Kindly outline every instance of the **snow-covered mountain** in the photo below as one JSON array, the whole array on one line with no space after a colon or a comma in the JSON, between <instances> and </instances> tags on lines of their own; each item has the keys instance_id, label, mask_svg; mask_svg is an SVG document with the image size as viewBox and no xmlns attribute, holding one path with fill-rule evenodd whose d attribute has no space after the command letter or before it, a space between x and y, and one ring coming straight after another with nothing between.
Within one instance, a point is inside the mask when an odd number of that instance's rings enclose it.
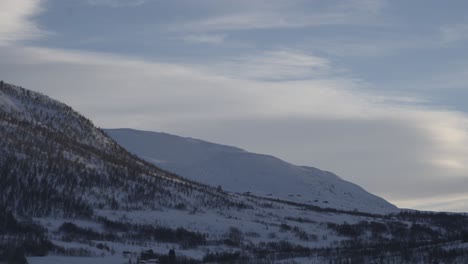
<instances>
[{"instance_id":1,"label":"snow-covered mountain","mask_svg":"<svg viewBox=\"0 0 468 264\"><path fill-rule=\"evenodd\" d=\"M129 129L106 129L105 131L117 142L131 152L148 161L160 167L196 181L215 186L220 186L225 190L242 193L249 192L255 195L279 198L292 201L345 210L356 210L375 213L385 213L398 211L396 207L383 199L369 193L362 188L341 178L330 172L311 167L299 166L288 163L273 156L251 153L239 148L216 144L192 138L186 138L163 133L152 132Z\"/></svg>"}]
</instances>

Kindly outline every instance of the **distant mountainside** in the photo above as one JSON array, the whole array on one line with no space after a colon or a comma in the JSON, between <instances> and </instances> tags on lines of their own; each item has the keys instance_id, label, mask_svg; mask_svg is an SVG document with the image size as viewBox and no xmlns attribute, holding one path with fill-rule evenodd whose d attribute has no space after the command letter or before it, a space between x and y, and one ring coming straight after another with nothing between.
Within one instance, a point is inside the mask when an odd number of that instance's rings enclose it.
<instances>
[{"instance_id":1,"label":"distant mountainside","mask_svg":"<svg viewBox=\"0 0 468 264\"><path fill-rule=\"evenodd\" d=\"M144 159L160 167L196 181L215 186L220 186L226 190L236 192L250 192L256 195L279 198L292 201L345 210L357 210L365 212L380 213L396 212L397 208L383 199L367 192L360 187L344 180L330 172L320 170L312 167L298 166L288 163L273 156L251 153L239 148L216 144L191 138L185 138L164 133L141 131L130 129L106 129L105 132L126 149Z\"/></svg>"}]
</instances>

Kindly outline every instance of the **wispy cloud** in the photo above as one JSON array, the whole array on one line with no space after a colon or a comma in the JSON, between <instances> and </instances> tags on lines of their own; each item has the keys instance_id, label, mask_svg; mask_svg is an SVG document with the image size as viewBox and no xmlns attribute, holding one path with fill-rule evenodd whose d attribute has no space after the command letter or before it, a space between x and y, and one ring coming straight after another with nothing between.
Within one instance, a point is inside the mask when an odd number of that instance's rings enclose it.
<instances>
[{"instance_id":1,"label":"wispy cloud","mask_svg":"<svg viewBox=\"0 0 468 264\"><path fill-rule=\"evenodd\" d=\"M0 45L12 44L19 41L35 39L41 37L46 33L31 19L42 11L41 4L44 1L38 0L2 0L0 3Z\"/></svg>"},{"instance_id":2,"label":"wispy cloud","mask_svg":"<svg viewBox=\"0 0 468 264\"><path fill-rule=\"evenodd\" d=\"M188 35L182 36L180 39L190 43L197 43L206 44L219 45L223 43L227 35L223 34L190 34Z\"/></svg>"},{"instance_id":3,"label":"wispy cloud","mask_svg":"<svg viewBox=\"0 0 468 264\"><path fill-rule=\"evenodd\" d=\"M102 6L107 6L115 8L121 7L138 6L142 5L152 0L86 0L87 3L91 5Z\"/></svg>"},{"instance_id":4,"label":"wispy cloud","mask_svg":"<svg viewBox=\"0 0 468 264\"><path fill-rule=\"evenodd\" d=\"M329 74L332 68L330 61L324 58L305 53L301 51L290 49L278 49L280 50L264 51L235 58L228 58L222 63L214 65L208 66L209 70L217 72L224 75L236 78L252 79L276 81L283 80L306 79L322 76Z\"/></svg>"},{"instance_id":5,"label":"wispy cloud","mask_svg":"<svg viewBox=\"0 0 468 264\"><path fill-rule=\"evenodd\" d=\"M444 26L440 28L441 39L442 43L447 44L453 43L461 41L468 40L468 24L457 24L459 25Z\"/></svg>"},{"instance_id":6,"label":"wispy cloud","mask_svg":"<svg viewBox=\"0 0 468 264\"><path fill-rule=\"evenodd\" d=\"M423 79L418 76L415 76L411 79L407 79L398 83L391 84L403 90L411 90L420 94L424 94L429 98L437 96L437 97L441 97L441 95L452 96L456 96L457 94L464 95L463 91L467 91L468 87L468 64L464 61L459 61L461 62L453 63L442 70L441 70L429 75L425 74Z\"/></svg>"},{"instance_id":7,"label":"wispy cloud","mask_svg":"<svg viewBox=\"0 0 468 264\"><path fill-rule=\"evenodd\" d=\"M216 13L204 18L172 25L170 29L176 31L202 32L240 30L283 28L290 28L305 27L327 25L344 25L369 22L369 18L374 18L384 6L382 0L374 1L331 1L320 7L320 8L304 10L303 8L308 1L286 1L277 0L273 1L236 1L236 8L231 10L229 5L227 9L219 8Z\"/></svg>"},{"instance_id":8,"label":"wispy cloud","mask_svg":"<svg viewBox=\"0 0 468 264\"><path fill-rule=\"evenodd\" d=\"M440 46L440 42L432 36L415 36L399 35L390 37L379 34L373 34L373 35L360 38L356 38L353 36L337 36L320 39L309 38L307 47L318 52L322 52L330 55L334 55L342 57L365 57L386 56L399 53L401 51L418 49L418 50L436 47ZM346 46L342 44L346 42Z\"/></svg>"},{"instance_id":9,"label":"wispy cloud","mask_svg":"<svg viewBox=\"0 0 468 264\"><path fill-rule=\"evenodd\" d=\"M464 212L468 211L468 195L461 193L456 194L443 196L437 196L429 197L422 199L410 199L398 200L397 203L401 204L402 208L413 208L418 207L422 210L443 211L455 211Z\"/></svg>"}]
</instances>

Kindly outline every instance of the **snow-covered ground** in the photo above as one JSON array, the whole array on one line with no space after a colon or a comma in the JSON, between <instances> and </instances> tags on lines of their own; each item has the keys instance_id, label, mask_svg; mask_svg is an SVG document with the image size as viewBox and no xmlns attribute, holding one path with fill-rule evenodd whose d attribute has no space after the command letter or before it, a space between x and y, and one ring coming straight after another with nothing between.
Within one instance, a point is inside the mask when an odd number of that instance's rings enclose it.
<instances>
[{"instance_id":1,"label":"snow-covered ground","mask_svg":"<svg viewBox=\"0 0 468 264\"><path fill-rule=\"evenodd\" d=\"M49 255L51 256L39 257L28 257L27 259L29 264L85 264L83 263L90 264L127 264L129 259L126 259L121 256L116 256L118 255L113 256L97 257L77 257L59 256Z\"/></svg>"},{"instance_id":2,"label":"snow-covered ground","mask_svg":"<svg viewBox=\"0 0 468 264\"><path fill-rule=\"evenodd\" d=\"M194 232L206 234L208 241L221 241L226 238L230 228L235 228L241 231L243 244L249 244L256 245L262 242L270 242L285 241L292 244L312 248L330 247L347 238L338 236L335 232L327 227L328 223L342 224L344 223L353 224L363 221L379 221L378 217L369 217L336 212L318 212L287 204L272 202L266 205L255 199L248 197L239 197L239 199L246 199L247 203L255 208L238 210L224 210L220 209L211 211L206 210L195 212L174 209L130 211L114 210L96 210L95 214L116 222L149 225L176 229L181 227ZM81 248L91 253L93 257L71 257L59 256L52 254L46 257L32 257L28 259L31 264L56 263L128 263L129 259L135 260L139 253L150 249L159 254L167 254L170 249L175 249L178 255L200 260L209 252L226 252L240 250L236 248L221 244L215 245L211 243L193 248L184 248L177 244L165 243L154 241L140 241L136 243L131 241L120 242L102 241L64 241L57 231L62 224L66 222L74 223L78 227L91 229L98 232L103 232L104 230L100 223L90 220L54 218L35 218L34 220L48 229L50 239L55 245L65 248ZM319 263L317 259L303 258L297 258L295 263ZM106 245L110 250L100 249L95 246L100 243ZM296 232L302 232L307 235L307 239L300 238ZM124 251L132 253L130 257L122 255Z\"/></svg>"}]
</instances>

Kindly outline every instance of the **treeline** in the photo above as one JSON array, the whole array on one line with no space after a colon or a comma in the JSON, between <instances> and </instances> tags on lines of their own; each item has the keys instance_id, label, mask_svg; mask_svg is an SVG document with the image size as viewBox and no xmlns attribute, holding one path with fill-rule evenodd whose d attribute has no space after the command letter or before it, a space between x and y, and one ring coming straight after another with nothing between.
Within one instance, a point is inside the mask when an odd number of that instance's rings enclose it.
<instances>
[{"instance_id":1,"label":"treeline","mask_svg":"<svg viewBox=\"0 0 468 264\"><path fill-rule=\"evenodd\" d=\"M198 246L205 245L207 242L207 235L197 232L190 231L180 227L175 229L152 225L135 224L115 222L104 218L99 218L104 230L102 233L88 228L83 228L69 222L63 223L58 230L61 235L62 233L61 239L65 241L89 241L93 240L121 242L132 242L139 243L152 241L179 244L183 248L194 248Z\"/></svg>"},{"instance_id":2,"label":"treeline","mask_svg":"<svg viewBox=\"0 0 468 264\"><path fill-rule=\"evenodd\" d=\"M377 246L366 246L358 244L353 248L334 248L318 250L314 258L321 259L326 263L335 264L388 264L399 263L403 264L424 263L434 263L457 264L468 263L468 249L461 247L451 247L444 244L428 246L411 247L405 244L399 245L394 243L390 244L381 244ZM357 246L365 246L358 248Z\"/></svg>"},{"instance_id":3,"label":"treeline","mask_svg":"<svg viewBox=\"0 0 468 264\"><path fill-rule=\"evenodd\" d=\"M379 219L381 221L364 221L354 224L350 224L346 223L342 224L327 223L327 227L335 231L338 235L355 239L360 238L364 240L374 241L387 240L395 240L401 242L418 242L420 241L445 242L461 240L465 240L468 233L468 217L462 214L420 212L416 211L406 212L404 211L398 214L395 214Z\"/></svg>"},{"instance_id":4,"label":"treeline","mask_svg":"<svg viewBox=\"0 0 468 264\"><path fill-rule=\"evenodd\" d=\"M468 241L468 233L467 216L461 214L437 213L411 211L392 215L378 221L364 221L354 224L340 224L328 223L327 227L335 231L337 235L348 238L338 243L335 247L317 252L324 258L330 258L331 263L458 263L468 263L468 248L458 246Z\"/></svg>"},{"instance_id":5,"label":"treeline","mask_svg":"<svg viewBox=\"0 0 468 264\"><path fill-rule=\"evenodd\" d=\"M53 249L54 246L47 238L45 229L29 220L23 220L19 221L11 212L7 211L4 207L0 207L0 262L13 263L27 263L25 256L43 256L47 255L48 251Z\"/></svg>"},{"instance_id":6,"label":"treeline","mask_svg":"<svg viewBox=\"0 0 468 264\"><path fill-rule=\"evenodd\" d=\"M168 254L162 254L153 252L153 250L149 250L141 252L139 257L137 259L137 263L141 263L144 261L154 260L158 260L160 264L199 264L202 262L189 257L183 256L178 256L173 248L172 250L169 250Z\"/></svg>"}]
</instances>

